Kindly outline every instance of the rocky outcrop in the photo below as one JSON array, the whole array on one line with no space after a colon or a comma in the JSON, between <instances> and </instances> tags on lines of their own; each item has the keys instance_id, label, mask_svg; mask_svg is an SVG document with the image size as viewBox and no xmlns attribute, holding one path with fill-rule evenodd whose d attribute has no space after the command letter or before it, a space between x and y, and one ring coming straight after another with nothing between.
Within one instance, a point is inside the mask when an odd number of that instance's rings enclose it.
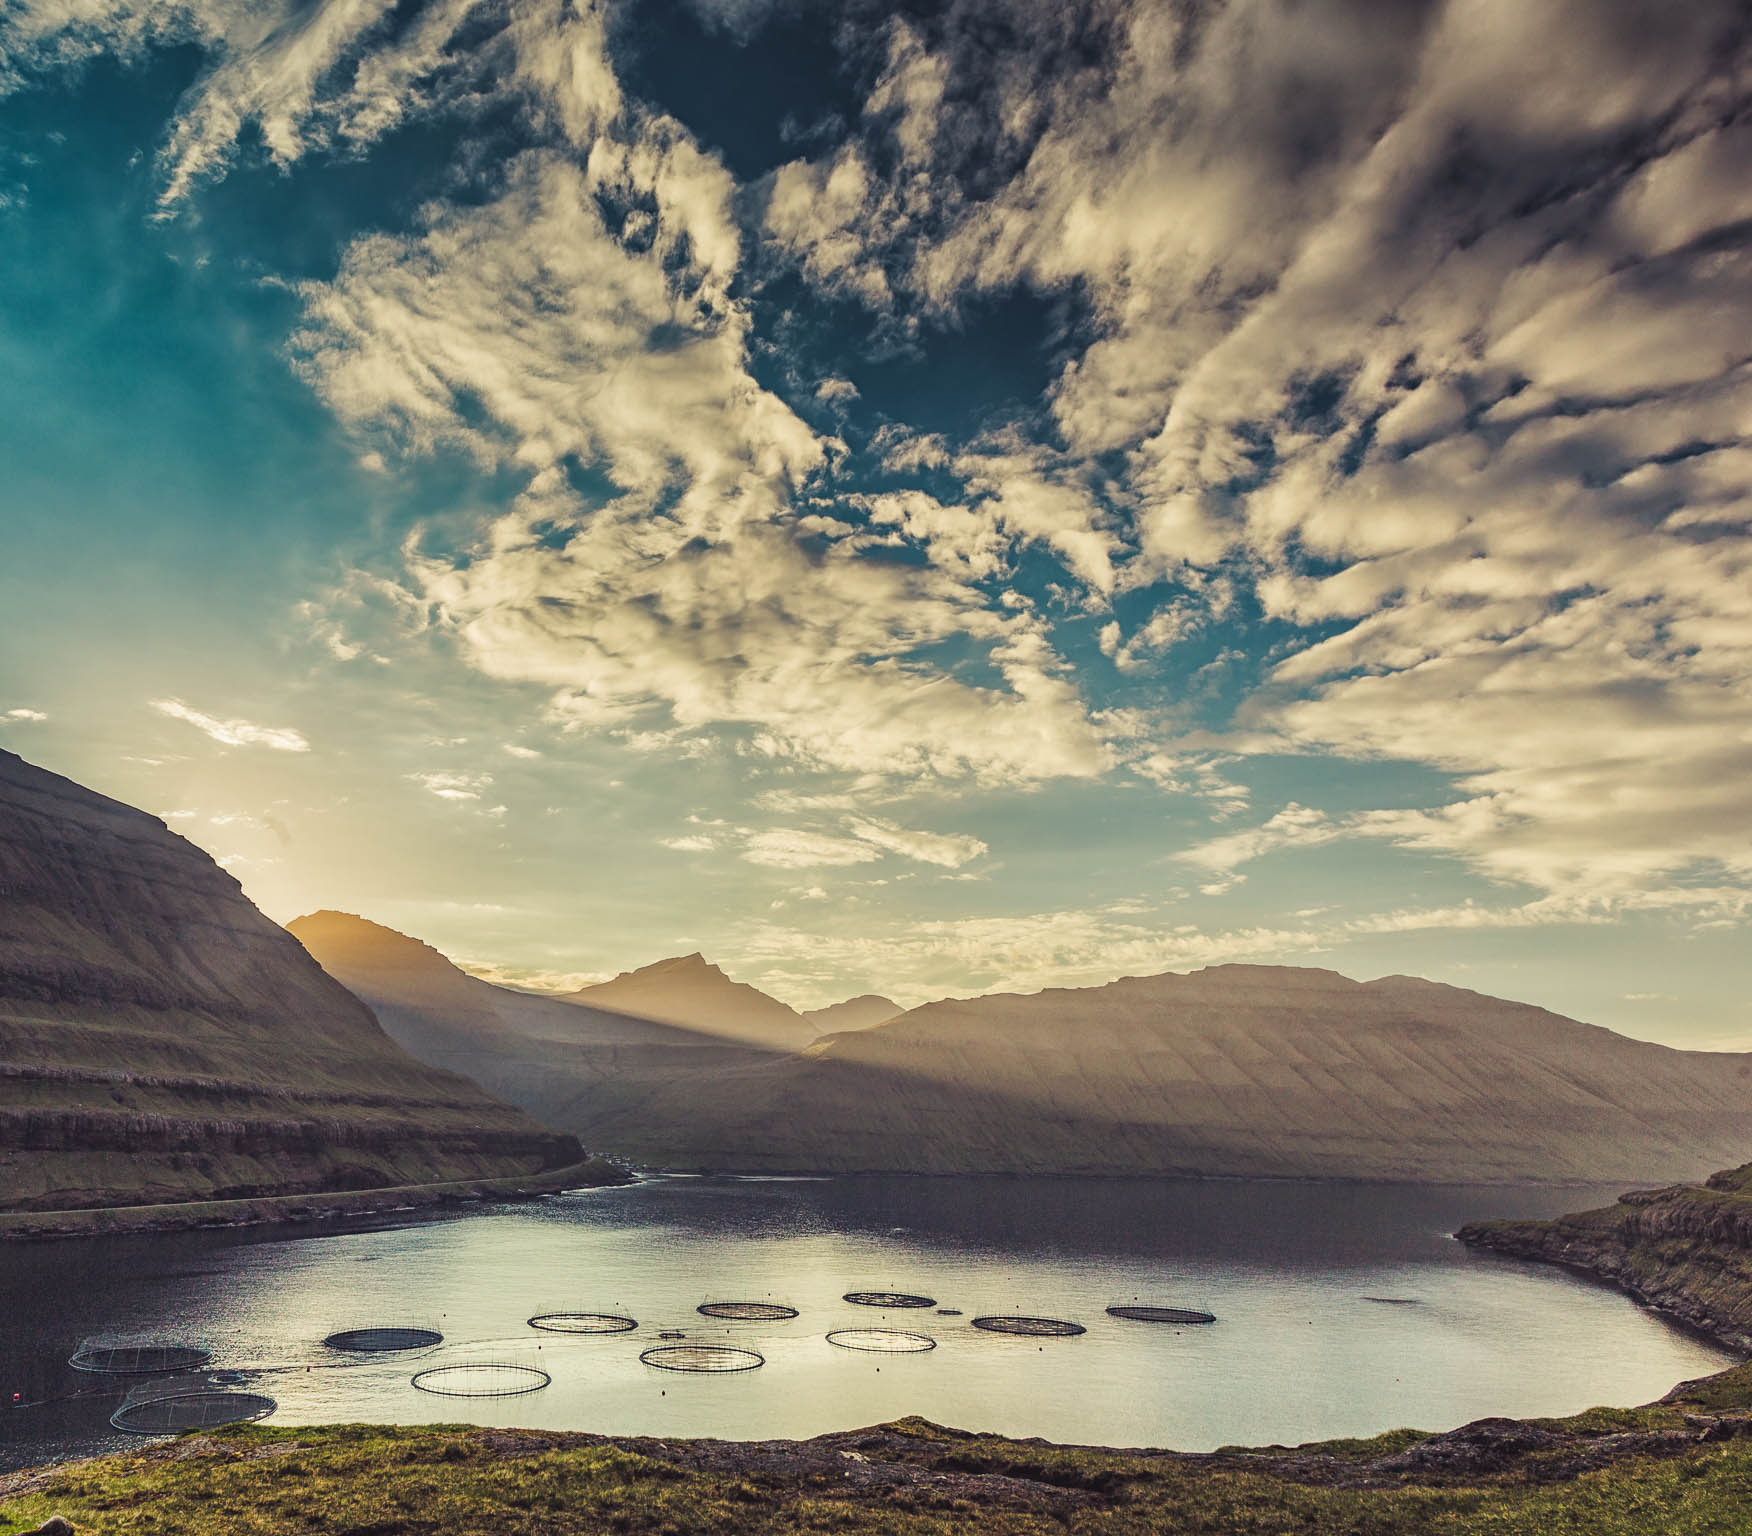
<instances>
[{"instance_id":1,"label":"rocky outcrop","mask_svg":"<svg viewBox=\"0 0 1752 1536\"><path fill-rule=\"evenodd\" d=\"M302 918L293 927L416 1054L476 1072L496 1090L613 1153L656 1166L765 1171L1260 1175L1450 1182L1574 1181L1697 1176L1752 1145L1752 1056L1673 1051L1516 1003L1402 976L1361 984L1329 971L1242 965L1118 981L1108 986L933 1003L873 1027L825 1035L800 1051L761 1049L725 1037L510 992L465 975L425 945L350 918L352 941Z\"/></svg>"},{"instance_id":2,"label":"rocky outcrop","mask_svg":"<svg viewBox=\"0 0 1752 1536\"><path fill-rule=\"evenodd\" d=\"M368 1009L336 983L206 855L152 817L0 752L0 1210L51 1210L280 1195L518 1176L582 1161L575 1138L551 1132L466 1080L413 1059L386 1036Z\"/></svg>"},{"instance_id":3,"label":"rocky outcrop","mask_svg":"<svg viewBox=\"0 0 1752 1536\"><path fill-rule=\"evenodd\" d=\"M1542 1221L1491 1221L1470 1224L1455 1234L1462 1242L1496 1253L1561 1265L1620 1287L1636 1299L1736 1349L1752 1352L1752 1164L1713 1175L1706 1183L1628 1192L1613 1206Z\"/></svg>"}]
</instances>

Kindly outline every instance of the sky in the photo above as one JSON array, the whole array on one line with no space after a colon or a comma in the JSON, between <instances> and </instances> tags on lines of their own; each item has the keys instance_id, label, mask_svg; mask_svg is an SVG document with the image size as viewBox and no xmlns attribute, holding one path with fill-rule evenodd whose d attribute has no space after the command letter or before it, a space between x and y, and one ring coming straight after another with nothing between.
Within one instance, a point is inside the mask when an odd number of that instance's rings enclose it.
<instances>
[{"instance_id":1,"label":"sky","mask_svg":"<svg viewBox=\"0 0 1752 1536\"><path fill-rule=\"evenodd\" d=\"M21 0L0 17L0 746L154 813L214 855L276 920L330 906L389 923L497 979L560 986L694 949L800 1007L876 990L905 1003L1245 960L1430 976L1681 1045L1752 1047L1752 21L1738 0L1072 0L648 0Z\"/></svg>"}]
</instances>

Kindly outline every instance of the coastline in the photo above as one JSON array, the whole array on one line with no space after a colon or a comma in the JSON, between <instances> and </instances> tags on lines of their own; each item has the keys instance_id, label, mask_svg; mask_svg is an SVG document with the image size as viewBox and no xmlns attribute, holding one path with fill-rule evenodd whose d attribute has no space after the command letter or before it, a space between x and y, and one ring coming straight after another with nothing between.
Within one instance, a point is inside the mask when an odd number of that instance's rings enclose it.
<instances>
[{"instance_id":1,"label":"coastline","mask_svg":"<svg viewBox=\"0 0 1752 1536\"><path fill-rule=\"evenodd\" d=\"M1508 1257L1557 1266L1614 1287L1645 1307L1740 1354L1752 1354L1752 1164L1714 1174L1705 1183L1626 1192L1611 1206L1567 1214L1547 1221L1497 1220L1468 1223L1453 1235L1465 1245Z\"/></svg>"},{"instance_id":2,"label":"coastline","mask_svg":"<svg viewBox=\"0 0 1752 1536\"><path fill-rule=\"evenodd\" d=\"M636 1182L636 1175L618 1164L594 1156L574 1165L537 1174L368 1189L213 1201L49 1211L0 1212L0 1241L38 1241L297 1223L535 1197L571 1189L609 1187Z\"/></svg>"}]
</instances>

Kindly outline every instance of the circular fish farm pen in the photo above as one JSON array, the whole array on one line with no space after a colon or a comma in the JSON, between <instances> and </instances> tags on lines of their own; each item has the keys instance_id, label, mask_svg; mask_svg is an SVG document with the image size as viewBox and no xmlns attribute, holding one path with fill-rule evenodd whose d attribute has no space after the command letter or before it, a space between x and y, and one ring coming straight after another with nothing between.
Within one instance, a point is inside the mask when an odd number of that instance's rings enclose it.
<instances>
[{"instance_id":1,"label":"circular fish farm pen","mask_svg":"<svg viewBox=\"0 0 1752 1536\"><path fill-rule=\"evenodd\" d=\"M936 1340L926 1335L900 1330L878 1329L852 1329L832 1331L826 1335L827 1342L840 1348L873 1353L921 1353L936 1349Z\"/></svg>"},{"instance_id":2,"label":"circular fish farm pen","mask_svg":"<svg viewBox=\"0 0 1752 1536\"><path fill-rule=\"evenodd\" d=\"M696 1310L703 1316L720 1319L762 1321L776 1321L793 1319L800 1315L797 1309L786 1305L772 1303L739 1301L724 1301L701 1304Z\"/></svg>"},{"instance_id":3,"label":"circular fish farm pen","mask_svg":"<svg viewBox=\"0 0 1752 1536\"><path fill-rule=\"evenodd\" d=\"M94 1374L141 1375L197 1370L211 1359L209 1350L185 1343L111 1336L95 1336L84 1339L68 1363L74 1369Z\"/></svg>"},{"instance_id":4,"label":"circular fish farm pen","mask_svg":"<svg viewBox=\"0 0 1752 1536\"><path fill-rule=\"evenodd\" d=\"M1215 1315L1200 1310L1140 1305L1107 1306L1106 1313L1116 1318L1159 1324L1186 1325L1201 1325L1215 1323Z\"/></svg>"},{"instance_id":5,"label":"circular fish farm pen","mask_svg":"<svg viewBox=\"0 0 1752 1536\"><path fill-rule=\"evenodd\" d=\"M1028 1337L1068 1337L1087 1333L1085 1326L1073 1322L1049 1318L1021 1315L975 1316L971 1324L974 1328L989 1332Z\"/></svg>"},{"instance_id":6,"label":"circular fish farm pen","mask_svg":"<svg viewBox=\"0 0 1752 1536\"><path fill-rule=\"evenodd\" d=\"M874 1291L855 1291L844 1295L842 1300L855 1305L886 1309L931 1308L937 1305L934 1298L909 1293Z\"/></svg>"},{"instance_id":7,"label":"circular fish farm pen","mask_svg":"<svg viewBox=\"0 0 1752 1536\"><path fill-rule=\"evenodd\" d=\"M322 1341L326 1347L345 1353L368 1354L412 1351L434 1347L444 1342L442 1333L432 1328L403 1326L385 1326L349 1329L330 1334Z\"/></svg>"},{"instance_id":8,"label":"circular fish farm pen","mask_svg":"<svg viewBox=\"0 0 1752 1536\"><path fill-rule=\"evenodd\" d=\"M619 1315L576 1312L555 1312L535 1315L527 1319L527 1326L544 1332L573 1335L594 1335L619 1333L634 1330L639 1326L635 1319Z\"/></svg>"},{"instance_id":9,"label":"circular fish farm pen","mask_svg":"<svg viewBox=\"0 0 1752 1536\"><path fill-rule=\"evenodd\" d=\"M513 1364L480 1362L442 1365L420 1371L410 1379L416 1389L432 1394L456 1398L505 1398L536 1392L550 1386L552 1378L547 1372L532 1366Z\"/></svg>"},{"instance_id":10,"label":"circular fish farm pen","mask_svg":"<svg viewBox=\"0 0 1752 1536\"><path fill-rule=\"evenodd\" d=\"M641 1362L654 1368L684 1373L731 1373L756 1369L765 1364L765 1357L753 1350L723 1346L683 1344L657 1347L645 1350L639 1357Z\"/></svg>"},{"instance_id":11,"label":"circular fish farm pen","mask_svg":"<svg viewBox=\"0 0 1752 1536\"><path fill-rule=\"evenodd\" d=\"M276 1400L263 1394L226 1387L189 1385L176 1388L132 1393L108 1419L113 1429L140 1435L167 1435L262 1419L276 1411Z\"/></svg>"}]
</instances>

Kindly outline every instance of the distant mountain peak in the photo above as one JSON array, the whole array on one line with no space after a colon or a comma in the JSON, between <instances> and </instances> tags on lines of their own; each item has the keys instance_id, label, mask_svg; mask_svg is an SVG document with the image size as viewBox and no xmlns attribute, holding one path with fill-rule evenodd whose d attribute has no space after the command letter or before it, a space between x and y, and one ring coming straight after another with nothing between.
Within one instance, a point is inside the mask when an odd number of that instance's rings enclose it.
<instances>
[{"instance_id":1,"label":"distant mountain peak","mask_svg":"<svg viewBox=\"0 0 1752 1536\"><path fill-rule=\"evenodd\" d=\"M695 951L687 954L660 960L621 974L621 976L653 976L660 975L675 976L694 975L729 979L721 968L705 959L701 952Z\"/></svg>"},{"instance_id":2,"label":"distant mountain peak","mask_svg":"<svg viewBox=\"0 0 1752 1536\"><path fill-rule=\"evenodd\" d=\"M802 1016L821 1034L874 1027L886 1023L905 1012L901 1006L884 996L877 994L863 994L829 1006L805 1012Z\"/></svg>"},{"instance_id":3,"label":"distant mountain peak","mask_svg":"<svg viewBox=\"0 0 1752 1536\"><path fill-rule=\"evenodd\" d=\"M735 981L698 951L663 959L565 995L565 1000L586 1006L753 1041L783 1049L798 1049L817 1033L801 1014L755 987Z\"/></svg>"},{"instance_id":4,"label":"distant mountain peak","mask_svg":"<svg viewBox=\"0 0 1752 1536\"><path fill-rule=\"evenodd\" d=\"M291 920L285 928L332 973L337 964L342 970L356 967L369 957L370 963L464 978L466 974L437 949L416 938L362 916L333 909L322 909Z\"/></svg>"}]
</instances>

